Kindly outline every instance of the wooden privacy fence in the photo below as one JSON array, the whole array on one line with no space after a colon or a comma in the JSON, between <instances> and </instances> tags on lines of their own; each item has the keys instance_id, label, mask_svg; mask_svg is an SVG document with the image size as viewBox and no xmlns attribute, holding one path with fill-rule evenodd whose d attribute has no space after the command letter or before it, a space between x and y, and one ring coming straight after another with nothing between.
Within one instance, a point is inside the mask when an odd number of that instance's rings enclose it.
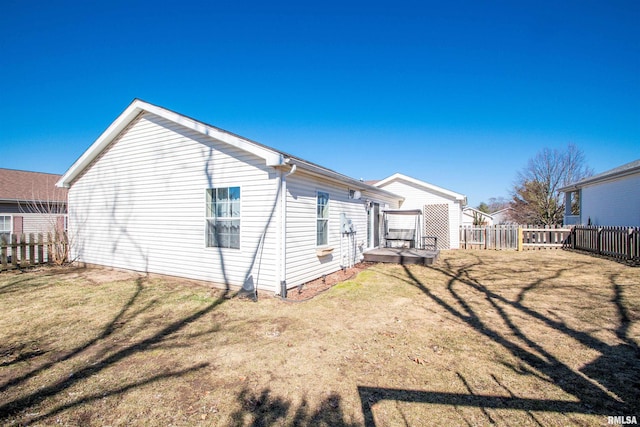
<instances>
[{"instance_id":1,"label":"wooden privacy fence","mask_svg":"<svg viewBox=\"0 0 640 427\"><path fill-rule=\"evenodd\" d=\"M486 249L505 250L509 249L518 250L538 249L547 248L553 249L565 247L569 244L571 229L552 226L510 225L497 225L493 226L460 226L460 247L466 249Z\"/></svg>"},{"instance_id":2,"label":"wooden privacy fence","mask_svg":"<svg viewBox=\"0 0 640 427\"><path fill-rule=\"evenodd\" d=\"M521 226L522 237L521 240L523 248L520 249L536 249L549 248L556 249L566 247L570 244L571 228L564 228L560 226Z\"/></svg>"},{"instance_id":3,"label":"wooden privacy fence","mask_svg":"<svg viewBox=\"0 0 640 427\"><path fill-rule=\"evenodd\" d=\"M640 263L640 228L636 227L608 227L586 226L576 226L572 229L571 244L572 248L627 261Z\"/></svg>"},{"instance_id":4,"label":"wooden privacy fence","mask_svg":"<svg viewBox=\"0 0 640 427\"><path fill-rule=\"evenodd\" d=\"M0 236L0 271L25 267L43 264L61 264L68 261L68 244L66 235L57 233L40 233L36 234L33 233L29 234L12 234L9 242L5 236Z\"/></svg>"},{"instance_id":5,"label":"wooden privacy fence","mask_svg":"<svg viewBox=\"0 0 640 427\"><path fill-rule=\"evenodd\" d=\"M460 247L466 249L518 249L518 226L508 225L499 225L497 226L461 226L460 231Z\"/></svg>"}]
</instances>

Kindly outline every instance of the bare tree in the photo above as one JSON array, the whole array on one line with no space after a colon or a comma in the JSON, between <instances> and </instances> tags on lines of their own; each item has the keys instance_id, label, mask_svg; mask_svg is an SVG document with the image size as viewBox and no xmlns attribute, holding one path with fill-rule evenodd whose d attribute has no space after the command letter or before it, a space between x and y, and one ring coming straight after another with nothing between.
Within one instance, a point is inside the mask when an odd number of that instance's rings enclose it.
<instances>
[{"instance_id":1,"label":"bare tree","mask_svg":"<svg viewBox=\"0 0 640 427\"><path fill-rule=\"evenodd\" d=\"M67 205L66 202L66 190L57 189L52 185L50 188L46 186L46 191L32 188L30 200L18 202L18 206L21 213L26 216L29 215L33 218L38 218L33 222L37 223L37 232L43 234L45 239L52 238L51 250L49 254L49 262L60 265L70 261L69 256L69 238L66 228Z\"/></svg>"},{"instance_id":2,"label":"bare tree","mask_svg":"<svg viewBox=\"0 0 640 427\"><path fill-rule=\"evenodd\" d=\"M532 224L553 225L562 223L564 212L564 196L557 191L563 186L592 175L593 171L586 164L583 152L574 145L570 144L563 150L545 148L533 158L529 160L527 166L519 172L512 194L511 206L513 210L511 214L511 220L523 224Z\"/></svg>"}]
</instances>

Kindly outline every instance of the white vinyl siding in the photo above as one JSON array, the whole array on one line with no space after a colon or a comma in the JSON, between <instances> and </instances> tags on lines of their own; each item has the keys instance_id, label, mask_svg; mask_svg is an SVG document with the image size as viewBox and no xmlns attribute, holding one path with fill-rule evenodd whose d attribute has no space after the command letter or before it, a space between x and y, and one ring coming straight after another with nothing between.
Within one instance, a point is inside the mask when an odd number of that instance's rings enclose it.
<instances>
[{"instance_id":1,"label":"white vinyl siding","mask_svg":"<svg viewBox=\"0 0 640 427\"><path fill-rule=\"evenodd\" d=\"M181 120L143 112L127 124L91 162L70 182L68 224L72 258L78 262L208 281L227 286L241 286L251 283L263 290L278 291L282 280L291 288L359 261L367 242L367 202L374 202L397 209L399 198L378 190L362 190L362 199L351 199L348 184L305 171L304 166L287 170L278 163L279 153L266 153L272 167L265 165L265 149L257 150L247 141L236 144L222 141L225 135L205 129L201 132L188 127ZM210 200L207 204L207 189L240 188L238 217L234 216L233 200L226 216L215 214ZM327 193L330 205L327 213L323 250L318 252L318 190ZM237 231L229 231L226 245L210 235L210 220L230 223ZM342 213L354 223L355 233L343 234L339 231Z\"/></svg>"},{"instance_id":2,"label":"white vinyl siding","mask_svg":"<svg viewBox=\"0 0 640 427\"><path fill-rule=\"evenodd\" d=\"M640 173L618 179L586 186L581 189L581 222L586 225L590 218L592 225L603 226L640 227Z\"/></svg>"},{"instance_id":3,"label":"white vinyl siding","mask_svg":"<svg viewBox=\"0 0 640 427\"><path fill-rule=\"evenodd\" d=\"M210 281L223 285L241 286L250 278L260 289L276 291L278 282L277 233L278 206L277 201L279 181L272 168L265 166L263 159L148 112L133 121L87 169L73 182L69 192L69 232L74 258L81 262ZM203 194L207 188L242 187L242 232L240 236L240 249L208 248L202 239L206 232L206 205Z\"/></svg>"},{"instance_id":4,"label":"white vinyl siding","mask_svg":"<svg viewBox=\"0 0 640 427\"><path fill-rule=\"evenodd\" d=\"M58 227L58 222L61 215L51 214L36 214L26 213L21 215L23 218L23 233L27 234L32 233L55 233Z\"/></svg>"},{"instance_id":5,"label":"white vinyl siding","mask_svg":"<svg viewBox=\"0 0 640 427\"><path fill-rule=\"evenodd\" d=\"M366 246L367 220L366 204L364 200L349 199L348 186L306 174L300 170L287 179L287 197L286 256L287 286L291 288L336 271L351 261L359 262L363 251ZM318 208L317 204L318 188L322 188L321 192L328 194L330 207L329 211L327 244L322 247L334 249L331 253L325 256L318 256L317 233ZM340 216L341 212L351 219L356 229L356 233L350 236L342 234L340 230Z\"/></svg>"}]
</instances>

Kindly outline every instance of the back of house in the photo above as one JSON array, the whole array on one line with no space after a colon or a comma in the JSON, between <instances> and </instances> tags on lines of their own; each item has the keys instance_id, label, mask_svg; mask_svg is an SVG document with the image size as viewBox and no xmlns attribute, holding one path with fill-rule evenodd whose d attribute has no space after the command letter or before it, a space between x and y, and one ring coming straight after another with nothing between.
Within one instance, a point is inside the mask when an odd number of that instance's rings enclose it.
<instances>
[{"instance_id":1,"label":"back of house","mask_svg":"<svg viewBox=\"0 0 640 427\"><path fill-rule=\"evenodd\" d=\"M402 200L400 196L177 113L139 100L135 100L68 170L57 185L69 188L69 234L72 258L78 262L209 281L224 286L280 292L358 262L366 249L376 245L379 207L397 207Z\"/></svg>"}]
</instances>

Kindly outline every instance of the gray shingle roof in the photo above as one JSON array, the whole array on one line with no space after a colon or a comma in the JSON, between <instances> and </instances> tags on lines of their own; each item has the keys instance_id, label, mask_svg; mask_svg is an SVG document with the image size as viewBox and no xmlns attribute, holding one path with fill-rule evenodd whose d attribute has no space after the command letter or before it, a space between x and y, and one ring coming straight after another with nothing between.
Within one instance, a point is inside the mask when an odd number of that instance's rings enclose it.
<instances>
[{"instance_id":1,"label":"gray shingle roof","mask_svg":"<svg viewBox=\"0 0 640 427\"><path fill-rule=\"evenodd\" d=\"M633 161L601 173L581 180L577 182L559 189L559 191L570 191L587 185L630 174L637 172L640 172L640 159Z\"/></svg>"},{"instance_id":2,"label":"gray shingle roof","mask_svg":"<svg viewBox=\"0 0 640 427\"><path fill-rule=\"evenodd\" d=\"M37 201L60 202L66 202L67 198L67 189L55 187L56 182L60 179L61 175L37 172L33 172L0 168L0 200L11 201Z\"/></svg>"}]
</instances>

